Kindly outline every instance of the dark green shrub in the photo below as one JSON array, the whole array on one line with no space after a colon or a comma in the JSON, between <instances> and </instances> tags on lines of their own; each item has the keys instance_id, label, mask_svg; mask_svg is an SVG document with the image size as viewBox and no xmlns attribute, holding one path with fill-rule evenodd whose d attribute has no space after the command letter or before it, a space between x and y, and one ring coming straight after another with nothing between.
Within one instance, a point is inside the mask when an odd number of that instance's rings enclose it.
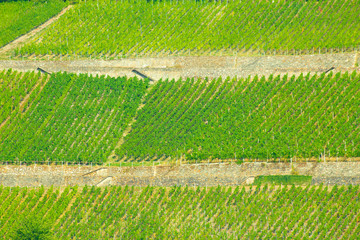
<instances>
[{"instance_id":1,"label":"dark green shrub","mask_svg":"<svg viewBox=\"0 0 360 240\"><path fill-rule=\"evenodd\" d=\"M16 240L46 240L53 239L52 235L51 227L47 224L41 221L41 219L35 217L31 217L25 219L18 224L13 231L11 235L11 239Z\"/></svg>"}]
</instances>

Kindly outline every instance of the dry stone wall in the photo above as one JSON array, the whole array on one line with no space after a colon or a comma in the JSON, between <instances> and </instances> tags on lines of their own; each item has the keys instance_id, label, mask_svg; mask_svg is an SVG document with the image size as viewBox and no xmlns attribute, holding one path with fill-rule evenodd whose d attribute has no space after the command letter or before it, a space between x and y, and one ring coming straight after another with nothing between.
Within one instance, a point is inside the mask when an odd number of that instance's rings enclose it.
<instances>
[{"instance_id":1,"label":"dry stone wall","mask_svg":"<svg viewBox=\"0 0 360 240\"><path fill-rule=\"evenodd\" d=\"M256 176L263 175L288 175L292 174L309 175L313 176L312 184L339 185L360 184L360 163L356 162L346 162L324 163L310 162L312 163L245 163L241 165L229 164L214 164L169 166L137 167L121 167L79 166L51 166L46 165L20 166L0 166L0 184L7 186L23 186L34 187L42 185L46 186L89 185L101 186L110 185L119 185L142 186L150 185L159 186L189 185L190 186L210 186L223 185L227 186L251 184Z\"/></svg>"}]
</instances>

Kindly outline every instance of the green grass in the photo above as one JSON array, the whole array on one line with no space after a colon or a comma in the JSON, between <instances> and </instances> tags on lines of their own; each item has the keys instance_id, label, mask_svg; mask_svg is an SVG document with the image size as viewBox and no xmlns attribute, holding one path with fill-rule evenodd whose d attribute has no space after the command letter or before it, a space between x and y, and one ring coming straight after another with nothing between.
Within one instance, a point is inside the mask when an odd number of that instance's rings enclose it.
<instances>
[{"instance_id":1,"label":"green grass","mask_svg":"<svg viewBox=\"0 0 360 240\"><path fill-rule=\"evenodd\" d=\"M60 12L62 8L66 6L66 2L65 4L64 1L56 0L50 0L46 1L24 1L4 2L0 2L0 48L18 37L28 32L37 26L43 23L50 18Z\"/></svg>"},{"instance_id":2,"label":"green grass","mask_svg":"<svg viewBox=\"0 0 360 240\"><path fill-rule=\"evenodd\" d=\"M312 176L292 175L270 175L266 176L259 176L255 177L254 185L259 185L268 184L283 185L290 185L294 184L295 185L299 185L310 184L312 179Z\"/></svg>"},{"instance_id":3,"label":"green grass","mask_svg":"<svg viewBox=\"0 0 360 240\"><path fill-rule=\"evenodd\" d=\"M71 9L54 24L38 35L24 46L11 52L13 57L26 57L30 55L47 59L49 54L57 58L63 56L74 58L93 58L114 59L126 57L187 55L228 55L259 54L295 54L352 51L360 47L360 24L358 20L360 9L360 0L305 1L301 0L287 1L283 0L267 1L263 0L257 1L244 0L212 1L178 0L168 1L98 0L100 1L82 1Z\"/></svg>"},{"instance_id":4,"label":"green grass","mask_svg":"<svg viewBox=\"0 0 360 240\"><path fill-rule=\"evenodd\" d=\"M294 187L278 187L266 185L262 187L171 187L167 188L157 187L138 188L113 186L104 188L90 187L68 187L64 189L52 188L46 189L42 187L36 189L16 187L12 188L0 186L0 235L7 240L8 234L27 218L34 216L51 226L55 239L239 239L239 235L245 239L357 239L360 233L359 216L360 211L359 186L335 187L329 188L320 186Z\"/></svg>"}]
</instances>

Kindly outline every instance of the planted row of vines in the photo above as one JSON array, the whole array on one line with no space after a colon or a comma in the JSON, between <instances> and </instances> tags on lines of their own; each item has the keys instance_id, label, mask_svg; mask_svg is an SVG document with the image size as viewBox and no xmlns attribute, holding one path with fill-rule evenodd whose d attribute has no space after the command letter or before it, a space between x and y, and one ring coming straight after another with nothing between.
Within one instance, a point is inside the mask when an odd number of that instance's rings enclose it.
<instances>
[{"instance_id":1,"label":"planted row of vines","mask_svg":"<svg viewBox=\"0 0 360 240\"><path fill-rule=\"evenodd\" d=\"M28 32L44 22L61 11L66 5L65 1L56 0L48 0L46 1L11 1L7 2L1 1L0 4L0 48L18 37Z\"/></svg>"},{"instance_id":2,"label":"planted row of vines","mask_svg":"<svg viewBox=\"0 0 360 240\"><path fill-rule=\"evenodd\" d=\"M130 134L126 136L124 144L116 151L120 157L141 158L139 159L164 157L179 158L190 160L223 159L248 159L273 160L281 158L297 160L295 158L322 160L328 158L336 160L340 157L360 157L360 75L354 72L345 74L335 73L317 75L283 76L258 77L243 79L227 79L201 80L189 79L182 81L167 80L158 82L151 90L145 100L145 106L139 112Z\"/></svg>"},{"instance_id":3,"label":"planted row of vines","mask_svg":"<svg viewBox=\"0 0 360 240\"><path fill-rule=\"evenodd\" d=\"M106 160L115 146L129 122L135 115L136 110L149 82L136 79L117 78L70 74L64 73L57 73L51 75L40 93L28 98L25 102L26 107L22 110L14 113L0 130L0 159L10 162L19 160L23 162L48 161L86 162L100 163ZM12 105L12 98L21 96L6 85L4 89L5 95L9 95L5 100L5 105ZM9 71L2 71L0 78L5 78L5 82L17 80L12 76L21 74ZM20 78L22 83L35 81L31 78L26 78L26 74Z\"/></svg>"},{"instance_id":4,"label":"planted row of vines","mask_svg":"<svg viewBox=\"0 0 360 240\"><path fill-rule=\"evenodd\" d=\"M137 188L133 187L118 187L114 186L102 188L92 187L67 187L61 191L56 188L12 188L0 186L0 233L4 238L26 217L34 215L51 225L56 239L237 239L241 238L256 239L357 239L360 234L360 195L359 186L353 187L334 187L312 186L302 187L270 186L266 185L262 187L257 186L247 187L172 187L168 188L156 187Z\"/></svg>"},{"instance_id":5,"label":"planted row of vines","mask_svg":"<svg viewBox=\"0 0 360 240\"><path fill-rule=\"evenodd\" d=\"M148 80L139 80L135 78L117 78L59 73L55 73L50 76L32 72L22 73L10 70L0 72L0 162L74 162L104 163L115 153L120 160L137 161L164 159L181 160L191 162L215 159L228 160L265 161L292 160L330 161L357 160L360 155L360 73L334 73L315 75L254 77L245 79L192 79L159 81L150 86ZM123 136L125 129L130 131Z\"/></svg>"},{"instance_id":6,"label":"planted row of vines","mask_svg":"<svg viewBox=\"0 0 360 240\"><path fill-rule=\"evenodd\" d=\"M222 1L169 0L163 1L101 0L99 1L82 1L77 4L64 15L60 19L23 46L13 51L12 56L21 58L28 57L47 58L51 56L55 57L115 59L125 57L187 55L227 55L260 54L294 54L353 51L359 49L360 43L360 24L358 20L360 9L360 4L359 0L303 1L287 1L283 0L269 1L232 0Z\"/></svg>"}]
</instances>

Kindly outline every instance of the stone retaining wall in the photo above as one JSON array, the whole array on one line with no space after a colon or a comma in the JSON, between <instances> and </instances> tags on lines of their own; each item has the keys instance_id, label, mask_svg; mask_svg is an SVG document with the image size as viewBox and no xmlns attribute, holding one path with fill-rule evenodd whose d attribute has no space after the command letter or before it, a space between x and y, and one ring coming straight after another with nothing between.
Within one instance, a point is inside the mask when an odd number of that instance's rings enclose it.
<instances>
[{"instance_id":1,"label":"stone retaining wall","mask_svg":"<svg viewBox=\"0 0 360 240\"><path fill-rule=\"evenodd\" d=\"M335 185L360 184L360 162L320 163L312 162L310 163L245 163L241 165L221 164L188 165L178 166L128 167L55 166L40 165L34 166L0 166L0 184L7 186L43 186L90 185L102 186L107 185L127 185L144 186L148 185L163 186L183 185L198 186L234 185L251 184L256 176L263 175L288 175L296 173L302 175L309 175L313 176L312 184L318 184Z\"/></svg>"}]
</instances>

